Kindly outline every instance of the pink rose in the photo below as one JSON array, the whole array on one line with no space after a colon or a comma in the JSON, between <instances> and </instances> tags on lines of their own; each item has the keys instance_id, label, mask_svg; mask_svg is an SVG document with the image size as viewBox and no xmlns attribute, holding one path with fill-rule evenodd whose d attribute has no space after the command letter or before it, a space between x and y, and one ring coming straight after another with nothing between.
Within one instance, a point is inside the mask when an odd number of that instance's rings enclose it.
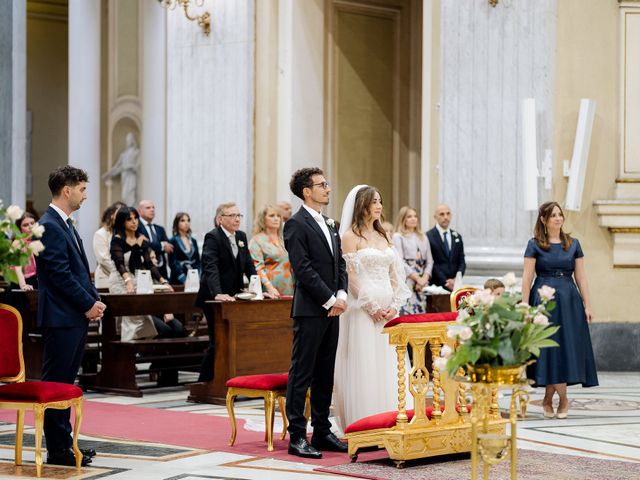
<instances>
[{"instance_id":1,"label":"pink rose","mask_svg":"<svg viewBox=\"0 0 640 480\"><path fill-rule=\"evenodd\" d=\"M544 285L538 289L538 293L542 300L545 301L549 301L554 297L556 289L546 285Z\"/></svg>"},{"instance_id":2,"label":"pink rose","mask_svg":"<svg viewBox=\"0 0 640 480\"><path fill-rule=\"evenodd\" d=\"M534 324L543 325L548 325L549 321L547 316L541 313L539 313L534 317L533 322Z\"/></svg>"}]
</instances>

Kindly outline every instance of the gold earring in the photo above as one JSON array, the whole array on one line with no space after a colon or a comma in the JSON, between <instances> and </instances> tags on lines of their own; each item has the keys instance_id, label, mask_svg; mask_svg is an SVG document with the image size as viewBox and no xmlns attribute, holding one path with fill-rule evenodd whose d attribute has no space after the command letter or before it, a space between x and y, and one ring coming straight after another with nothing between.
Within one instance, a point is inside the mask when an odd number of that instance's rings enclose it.
<instances>
[{"instance_id":1,"label":"gold earring","mask_svg":"<svg viewBox=\"0 0 640 480\"><path fill-rule=\"evenodd\" d=\"M545 235L548 235L546 226L545 225L544 230Z\"/></svg>"}]
</instances>

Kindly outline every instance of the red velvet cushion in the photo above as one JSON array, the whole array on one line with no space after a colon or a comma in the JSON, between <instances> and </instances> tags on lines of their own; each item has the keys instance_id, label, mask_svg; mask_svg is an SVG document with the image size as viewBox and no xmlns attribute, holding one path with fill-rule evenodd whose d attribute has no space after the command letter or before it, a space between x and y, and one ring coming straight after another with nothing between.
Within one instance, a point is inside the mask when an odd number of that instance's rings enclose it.
<instances>
[{"instance_id":1,"label":"red velvet cushion","mask_svg":"<svg viewBox=\"0 0 640 480\"><path fill-rule=\"evenodd\" d=\"M20 368L19 345L21 340L18 336L18 332L19 318L13 311L9 310L4 307L0 307L0 343L0 378L7 377L16 377L20 372Z\"/></svg>"},{"instance_id":2,"label":"red velvet cushion","mask_svg":"<svg viewBox=\"0 0 640 480\"><path fill-rule=\"evenodd\" d=\"M226 382L226 386L229 387L253 389L266 390L279 390L286 389L288 378L288 373L282 374L266 374L242 376L235 377L230 379Z\"/></svg>"},{"instance_id":3,"label":"red velvet cushion","mask_svg":"<svg viewBox=\"0 0 640 480\"><path fill-rule=\"evenodd\" d=\"M386 323L384 327L391 327L399 324L414 323L436 322L455 321L458 314L457 312L442 312L440 313L431 313L419 314L400 316Z\"/></svg>"},{"instance_id":4,"label":"red velvet cushion","mask_svg":"<svg viewBox=\"0 0 640 480\"><path fill-rule=\"evenodd\" d=\"M42 381L24 382L2 385L0 385L0 401L30 402L45 403L68 400L75 398L82 397L83 393L82 389L74 385L62 383Z\"/></svg>"},{"instance_id":5,"label":"red velvet cushion","mask_svg":"<svg viewBox=\"0 0 640 480\"><path fill-rule=\"evenodd\" d=\"M366 417L356 421L349 425L345 430L345 434L356 432L386 428L391 428L396 425L397 411L391 411ZM431 419L433 411L433 406L430 405L426 407L425 412L428 419ZM406 413L409 421L411 421L414 415L414 410L407 410ZM441 411L444 411L445 405L440 406ZM470 412L471 408L467 405L467 411ZM456 404L456 411L459 411L459 406Z\"/></svg>"}]
</instances>

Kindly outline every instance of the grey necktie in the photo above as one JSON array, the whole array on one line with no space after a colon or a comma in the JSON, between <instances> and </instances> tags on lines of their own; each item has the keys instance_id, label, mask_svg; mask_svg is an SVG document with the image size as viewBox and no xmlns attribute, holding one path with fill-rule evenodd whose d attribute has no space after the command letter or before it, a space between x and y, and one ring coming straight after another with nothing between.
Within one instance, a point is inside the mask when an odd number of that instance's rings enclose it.
<instances>
[{"instance_id":1,"label":"grey necktie","mask_svg":"<svg viewBox=\"0 0 640 480\"><path fill-rule=\"evenodd\" d=\"M236 237L235 235L231 235L228 237L230 242L232 251L234 258L236 258L238 254L238 246L236 241Z\"/></svg>"},{"instance_id":2,"label":"grey necktie","mask_svg":"<svg viewBox=\"0 0 640 480\"><path fill-rule=\"evenodd\" d=\"M73 220L69 217L66 222L69 228L71 235L73 238L75 243L79 250L80 250L79 242L77 233L73 224Z\"/></svg>"}]
</instances>

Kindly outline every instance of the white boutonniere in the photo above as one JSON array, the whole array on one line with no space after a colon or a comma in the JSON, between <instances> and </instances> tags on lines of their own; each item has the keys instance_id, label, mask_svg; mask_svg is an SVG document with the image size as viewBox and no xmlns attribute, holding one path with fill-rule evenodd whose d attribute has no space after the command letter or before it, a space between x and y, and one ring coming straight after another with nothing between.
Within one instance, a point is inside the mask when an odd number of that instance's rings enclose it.
<instances>
[{"instance_id":1,"label":"white boutonniere","mask_svg":"<svg viewBox=\"0 0 640 480\"><path fill-rule=\"evenodd\" d=\"M457 232L455 231L451 231L451 235L455 238L457 238L459 236Z\"/></svg>"},{"instance_id":2,"label":"white boutonniere","mask_svg":"<svg viewBox=\"0 0 640 480\"><path fill-rule=\"evenodd\" d=\"M237 243L239 248L244 248L245 245L244 241L240 240Z\"/></svg>"},{"instance_id":3,"label":"white boutonniere","mask_svg":"<svg viewBox=\"0 0 640 480\"><path fill-rule=\"evenodd\" d=\"M330 228L334 228L335 226L335 222L332 218L328 218L326 219L326 223Z\"/></svg>"}]
</instances>

